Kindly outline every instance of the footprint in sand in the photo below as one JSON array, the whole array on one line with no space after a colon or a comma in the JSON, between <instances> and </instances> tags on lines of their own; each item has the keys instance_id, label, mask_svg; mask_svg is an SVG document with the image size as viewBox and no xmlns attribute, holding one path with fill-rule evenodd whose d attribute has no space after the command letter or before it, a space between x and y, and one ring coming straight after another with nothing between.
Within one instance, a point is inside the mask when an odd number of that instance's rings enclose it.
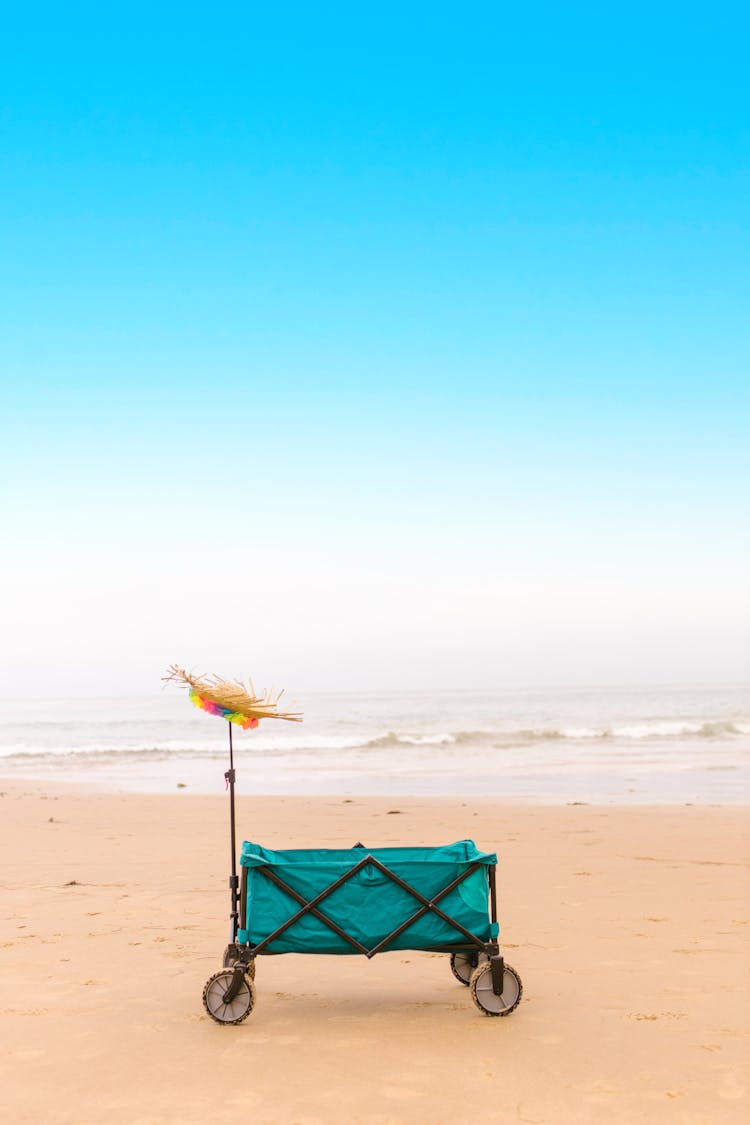
<instances>
[{"instance_id":1,"label":"footprint in sand","mask_svg":"<svg viewBox=\"0 0 750 1125\"><path fill-rule=\"evenodd\" d=\"M0 1010L0 1014L4 1017L17 1015L24 1016L28 1015L33 1016L47 1015L50 1009L42 1008L4 1008ZM18 1057L18 1053L16 1053L16 1057Z\"/></svg>"},{"instance_id":2,"label":"footprint in sand","mask_svg":"<svg viewBox=\"0 0 750 1125\"><path fill-rule=\"evenodd\" d=\"M652 1021L660 1019L669 1019L678 1020L686 1018L686 1013L682 1012L665 1011L658 1013L629 1013L629 1018L641 1021Z\"/></svg>"}]
</instances>

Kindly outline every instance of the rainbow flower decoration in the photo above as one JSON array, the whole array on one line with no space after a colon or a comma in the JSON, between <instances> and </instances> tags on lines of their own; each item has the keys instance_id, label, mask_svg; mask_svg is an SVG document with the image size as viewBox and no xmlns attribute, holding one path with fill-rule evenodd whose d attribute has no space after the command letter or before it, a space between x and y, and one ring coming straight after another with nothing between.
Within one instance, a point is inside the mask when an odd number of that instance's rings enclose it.
<instances>
[{"instance_id":1,"label":"rainbow flower decoration","mask_svg":"<svg viewBox=\"0 0 750 1125\"><path fill-rule=\"evenodd\" d=\"M249 716L237 711L233 711L198 693L195 689L191 689L189 695L190 700L194 705L212 715L224 718L246 730L258 728L259 720L256 716Z\"/></svg>"}]
</instances>

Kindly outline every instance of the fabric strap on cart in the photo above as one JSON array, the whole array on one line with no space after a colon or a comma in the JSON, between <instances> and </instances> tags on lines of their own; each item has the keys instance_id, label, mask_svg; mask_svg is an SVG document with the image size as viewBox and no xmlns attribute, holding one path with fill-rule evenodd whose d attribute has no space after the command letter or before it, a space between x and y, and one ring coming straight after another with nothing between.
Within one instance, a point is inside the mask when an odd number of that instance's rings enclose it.
<instances>
[{"instance_id":1,"label":"fabric strap on cart","mask_svg":"<svg viewBox=\"0 0 750 1125\"><path fill-rule=\"evenodd\" d=\"M237 940L257 946L296 915L296 920L263 949L267 952L346 953L377 951L382 942L415 915L419 917L382 948L436 950L476 940L486 942L496 931L489 919L487 868L497 862L496 854L479 852L473 841L465 840L441 847L272 850L247 841L243 846L240 863L247 871L247 907ZM435 910L426 908L414 894L390 877L392 873L429 902L439 898ZM322 896L315 913L303 908ZM341 879L342 883L327 895L326 890ZM343 934L335 932L328 923L332 922ZM457 884L446 894L442 893L453 883Z\"/></svg>"}]
</instances>

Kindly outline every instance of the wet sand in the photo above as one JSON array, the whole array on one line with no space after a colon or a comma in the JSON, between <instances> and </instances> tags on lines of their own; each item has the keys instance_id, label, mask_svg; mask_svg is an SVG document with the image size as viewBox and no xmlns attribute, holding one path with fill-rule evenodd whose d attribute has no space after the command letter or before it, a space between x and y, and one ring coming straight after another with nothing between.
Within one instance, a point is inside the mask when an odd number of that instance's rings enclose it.
<instances>
[{"instance_id":1,"label":"wet sand","mask_svg":"<svg viewBox=\"0 0 750 1125\"><path fill-rule=\"evenodd\" d=\"M497 1122L747 1122L750 1117L750 824L748 809L723 807L514 806L472 799L239 797L238 832L269 846L331 846L446 843L469 835L484 849L498 851L502 949L525 983L521 1007L507 1019L484 1018L450 972L447 955L405 952L374 957L267 957L258 963L256 1008L240 1027L218 1027L200 1004L204 981L218 968L228 932L226 803L221 797L117 795L7 780L0 783L2 997L0 1001L0 1089L8 1121L144 1125L253 1122L308 1125Z\"/></svg>"}]
</instances>

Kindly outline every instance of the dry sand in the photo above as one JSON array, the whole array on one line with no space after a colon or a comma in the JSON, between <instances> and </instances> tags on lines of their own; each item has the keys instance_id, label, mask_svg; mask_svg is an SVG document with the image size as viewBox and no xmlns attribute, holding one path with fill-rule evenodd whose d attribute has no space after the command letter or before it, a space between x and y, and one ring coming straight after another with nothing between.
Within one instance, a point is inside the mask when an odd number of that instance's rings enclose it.
<instances>
[{"instance_id":1,"label":"dry sand","mask_svg":"<svg viewBox=\"0 0 750 1125\"><path fill-rule=\"evenodd\" d=\"M750 1121L749 823L746 809L710 808L523 807L467 799L239 798L239 831L270 846L437 844L468 836L500 854L502 949L524 980L525 999L509 1019L483 1018L449 971L448 956L406 952L375 957L268 957L258 963L256 1009L240 1027L217 1027L201 1009L203 981L219 967L228 927L226 803L219 797L103 795L6 781L0 802L2 851L2 962L0 1099L7 1122L152 1125L163 1123L348 1123L625 1122L733 1123Z\"/></svg>"}]
</instances>

